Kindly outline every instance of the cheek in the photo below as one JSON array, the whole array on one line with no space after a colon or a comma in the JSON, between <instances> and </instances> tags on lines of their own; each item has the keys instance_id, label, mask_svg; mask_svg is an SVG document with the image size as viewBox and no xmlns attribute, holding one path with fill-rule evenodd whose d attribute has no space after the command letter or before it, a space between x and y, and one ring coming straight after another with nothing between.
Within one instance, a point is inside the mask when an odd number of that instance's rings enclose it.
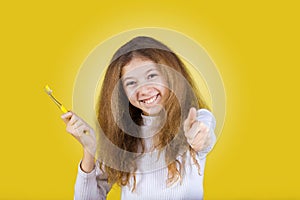
<instances>
[{"instance_id":1,"label":"cheek","mask_svg":"<svg viewBox=\"0 0 300 200\"><path fill-rule=\"evenodd\" d=\"M134 105L136 101L136 100L132 95L129 99L130 103Z\"/></svg>"},{"instance_id":2,"label":"cheek","mask_svg":"<svg viewBox=\"0 0 300 200\"><path fill-rule=\"evenodd\" d=\"M162 84L160 85L159 85L157 89L159 89L161 92L163 96L164 94L164 96L169 94L169 89L166 84Z\"/></svg>"},{"instance_id":3,"label":"cheek","mask_svg":"<svg viewBox=\"0 0 300 200\"><path fill-rule=\"evenodd\" d=\"M125 93L127 97L128 99L130 95L130 89L129 91L128 87L126 87L123 83L123 90Z\"/></svg>"},{"instance_id":4,"label":"cheek","mask_svg":"<svg viewBox=\"0 0 300 200\"><path fill-rule=\"evenodd\" d=\"M168 90L169 87L167 82L165 78L162 77L158 79L157 82L160 86L160 89L164 90Z\"/></svg>"},{"instance_id":5,"label":"cheek","mask_svg":"<svg viewBox=\"0 0 300 200\"><path fill-rule=\"evenodd\" d=\"M165 88L165 86L162 90L162 92L165 100L166 99L168 98L170 93L168 88Z\"/></svg>"},{"instance_id":6,"label":"cheek","mask_svg":"<svg viewBox=\"0 0 300 200\"><path fill-rule=\"evenodd\" d=\"M129 89L125 89L125 93L130 102L131 102L132 104L135 99L135 90Z\"/></svg>"}]
</instances>

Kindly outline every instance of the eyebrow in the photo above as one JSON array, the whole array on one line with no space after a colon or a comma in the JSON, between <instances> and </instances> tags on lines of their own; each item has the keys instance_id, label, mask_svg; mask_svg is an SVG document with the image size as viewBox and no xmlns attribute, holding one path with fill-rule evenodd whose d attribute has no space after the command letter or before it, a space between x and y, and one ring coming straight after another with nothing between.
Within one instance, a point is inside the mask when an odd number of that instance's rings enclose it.
<instances>
[{"instance_id":1,"label":"eyebrow","mask_svg":"<svg viewBox=\"0 0 300 200\"><path fill-rule=\"evenodd\" d=\"M152 68L148 70L143 74L146 74L150 72L151 71L158 70L156 68ZM125 81L129 79L134 79L134 77L127 77L121 80Z\"/></svg>"}]
</instances>

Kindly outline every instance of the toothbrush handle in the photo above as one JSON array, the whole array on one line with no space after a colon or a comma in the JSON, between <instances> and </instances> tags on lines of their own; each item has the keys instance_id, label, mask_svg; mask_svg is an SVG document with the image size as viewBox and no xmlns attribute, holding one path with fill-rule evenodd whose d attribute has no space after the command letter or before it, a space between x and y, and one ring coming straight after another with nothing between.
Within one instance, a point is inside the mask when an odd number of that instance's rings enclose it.
<instances>
[{"instance_id":1,"label":"toothbrush handle","mask_svg":"<svg viewBox=\"0 0 300 200\"><path fill-rule=\"evenodd\" d=\"M60 108L63 113L65 113L70 112L62 105L61 104Z\"/></svg>"}]
</instances>

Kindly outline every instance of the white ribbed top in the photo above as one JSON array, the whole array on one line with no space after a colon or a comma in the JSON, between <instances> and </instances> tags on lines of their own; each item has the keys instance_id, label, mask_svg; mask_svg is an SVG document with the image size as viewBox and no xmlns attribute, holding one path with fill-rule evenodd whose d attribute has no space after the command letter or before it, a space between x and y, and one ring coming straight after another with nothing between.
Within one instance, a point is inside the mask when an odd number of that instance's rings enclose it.
<instances>
[{"instance_id":1,"label":"white ribbed top","mask_svg":"<svg viewBox=\"0 0 300 200\"><path fill-rule=\"evenodd\" d=\"M168 172L165 162L163 153L158 160L153 158L157 158L156 151L145 153L138 164L139 168L136 173L136 189L132 192L130 186L126 186L122 187L121 199L126 200L136 200L141 199L146 200L189 199L203 199L203 179L205 163L207 153L211 150L216 140L214 132L215 120L212 114L208 110L200 109L203 110L201 118L201 121L208 125L214 124L214 126L210 128L211 132L212 144L208 147L200 152L197 153L197 158L201 171L199 176L197 166L194 164L188 150L186 154L186 161L184 167L185 172L181 184L179 181L168 187L166 183ZM89 173L84 173L78 166L78 173L76 181L74 199L79 200L93 200L106 199L106 196L111 187L106 183L106 175L99 170L97 165L96 169ZM155 134L156 128L150 125L158 118L142 115L145 126L142 127L141 131L141 135L145 140L146 152L152 148L152 138L147 136ZM130 184L132 186L134 180L130 180ZM160 164L154 163L156 160ZM178 160L182 159L179 155Z\"/></svg>"}]
</instances>

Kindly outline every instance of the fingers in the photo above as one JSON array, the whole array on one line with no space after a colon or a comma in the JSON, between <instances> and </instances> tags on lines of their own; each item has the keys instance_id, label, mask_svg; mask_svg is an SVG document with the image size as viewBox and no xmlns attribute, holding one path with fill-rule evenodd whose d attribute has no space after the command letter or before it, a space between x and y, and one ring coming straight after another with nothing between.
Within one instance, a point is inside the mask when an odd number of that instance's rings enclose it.
<instances>
[{"instance_id":1,"label":"fingers","mask_svg":"<svg viewBox=\"0 0 300 200\"><path fill-rule=\"evenodd\" d=\"M78 122L76 121L81 121L81 119L75 114L73 114L68 124L70 125L74 125Z\"/></svg>"},{"instance_id":2,"label":"fingers","mask_svg":"<svg viewBox=\"0 0 300 200\"><path fill-rule=\"evenodd\" d=\"M83 135L89 128L87 124L84 121L77 117L75 117L71 119L67 125L67 131L73 135L75 136L79 136L79 137Z\"/></svg>"},{"instance_id":3,"label":"fingers","mask_svg":"<svg viewBox=\"0 0 300 200\"><path fill-rule=\"evenodd\" d=\"M85 125L82 125L80 126L76 128L75 127L75 132L76 136L81 137L85 134L88 129Z\"/></svg>"},{"instance_id":4,"label":"fingers","mask_svg":"<svg viewBox=\"0 0 300 200\"><path fill-rule=\"evenodd\" d=\"M74 124L73 126L75 131L76 135L77 136L81 137L83 134L88 134L89 132L90 127L84 122L81 120L77 120Z\"/></svg>"},{"instance_id":5,"label":"fingers","mask_svg":"<svg viewBox=\"0 0 300 200\"><path fill-rule=\"evenodd\" d=\"M74 113L70 112L67 113L62 115L61 117L63 121L64 121L67 126L66 127L67 132L71 133L73 136L78 137L83 136L81 135L86 134L90 132L90 128L88 124Z\"/></svg>"},{"instance_id":6,"label":"fingers","mask_svg":"<svg viewBox=\"0 0 300 200\"><path fill-rule=\"evenodd\" d=\"M208 129L206 125L202 122L197 121L193 123L191 128L186 132L185 133L186 138L187 138L189 143L194 140L196 136L200 133L205 133Z\"/></svg>"},{"instance_id":7,"label":"fingers","mask_svg":"<svg viewBox=\"0 0 300 200\"><path fill-rule=\"evenodd\" d=\"M62 120L63 120L66 125L66 131L72 135L78 142L80 142L84 149L88 150L92 155L94 155L96 151L97 142L96 141L96 136L94 130L82 119L74 113L72 112L68 112L65 114L61 115Z\"/></svg>"},{"instance_id":8,"label":"fingers","mask_svg":"<svg viewBox=\"0 0 300 200\"><path fill-rule=\"evenodd\" d=\"M63 114L61 117L65 123L69 125L73 125L79 120L81 120L76 114L71 112L66 112L68 113Z\"/></svg>"},{"instance_id":9,"label":"fingers","mask_svg":"<svg viewBox=\"0 0 300 200\"><path fill-rule=\"evenodd\" d=\"M196 120L196 108L192 107L193 108L190 108L188 116L184 122L184 132L188 132L192 125Z\"/></svg>"},{"instance_id":10,"label":"fingers","mask_svg":"<svg viewBox=\"0 0 300 200\"><path fill-rule=\"evenodd\" d=\"M190 140L190 144L192 148L196 151L200 151L205 148L210 145L211 140L209 132L209 128L206 127L202 129L200 133L196 134L195 138L192 140Z\"/></svg>"}]
</instances>

